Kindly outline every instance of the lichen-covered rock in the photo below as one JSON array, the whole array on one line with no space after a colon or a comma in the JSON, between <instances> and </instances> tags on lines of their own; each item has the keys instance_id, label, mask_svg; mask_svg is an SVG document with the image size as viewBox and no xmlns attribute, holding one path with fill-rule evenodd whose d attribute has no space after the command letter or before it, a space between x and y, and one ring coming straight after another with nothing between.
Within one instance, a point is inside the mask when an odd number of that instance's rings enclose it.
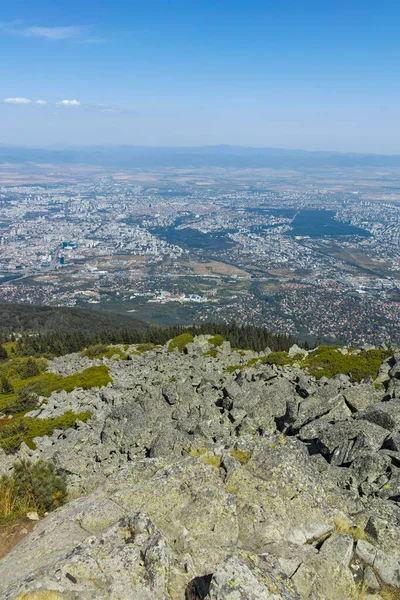
<instances>
[{"instance_id":1,"label":"lichen-covered rock","mask_svg":"<svg viewBox=\"0 0 400 600\"><path fill-rule=\"evenodd\" d=\"M234 351L227 342L210 352L209 336L200 336L180 354L161 347L139 355L130 347L130 361L111 360L93 361L76 354L58 358L50 363L50 371L67 375L106 361L114 382L103 389L53 393L31 416L38 418L54 418L67 410L92 412L89 420L65 431L54 431L50 437L35 438L36 449L23 444L15 457L0 452L0 473L9 473L16 459L50 460L67 476L70 495L86 494L40 520L31 533L0 562L0 597L9 600L20 594L50 590L67 600L148 600L219 600L253 599L282 600L355 600L363 583L377 595L400 587L400 354L382 364L377 381L354 384L347 375L317 379L301 368L265 364L265 353ZM292 357L299 353L298 348L291 348Z\"/></svg>"},{"instance_id":2,"label":"lichen-covered rock","mask_svg":"<svg viewBox=\"0 0 400 600\"><path fill-rule=\"evenodd\" d=\"M248 600L297 600L301 598L294 589L293 585L279 569L277 562L266 556L256 557L242 553L237 555L230 556L220 565L212 577L207 598L211 600Z\"/></svg>"},{"instance_id":3,"label":"lichen-covered rock","mask_svg":"<svg viewBox=\"0 0 400 600\"><path fill-rule=\"evenodd\" d=\"M167 543L163 535L144 514L137 514L130 517L123 517L116 523L103 530L100 534L87 537L67 553L54 556L50 564L42 565L39 570L29 574L26 579L15 584L3 592L3 600L11 600L17 592L32 590L49 589L62 593L64 598L78 598L82 600L90 600L94 598L101 600L122 600L128 598L137 598L137 600L169 600L168 587L170 554Z\"/></svg>"}]
</instances>

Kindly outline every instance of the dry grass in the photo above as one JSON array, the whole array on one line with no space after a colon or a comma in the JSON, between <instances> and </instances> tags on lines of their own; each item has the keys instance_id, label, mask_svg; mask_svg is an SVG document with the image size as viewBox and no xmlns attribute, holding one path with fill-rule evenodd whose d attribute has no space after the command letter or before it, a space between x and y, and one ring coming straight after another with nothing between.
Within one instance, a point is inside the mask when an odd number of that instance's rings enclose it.
<instances>
[{"instance_id":1,"label":"dry grass","mask_svg":"<svg viewBox=\"0 0 400 600\"><path fill-rule=\"evenodd\" d=\"M358 592L357 600L365 600L365 597L368 590L368 586L364 583L362 583L359 587L358 585L358 589L357 594Z\"/></svg>"},{"instance_id":2,"label":"dry grass","mask_svg":"<svg viewBox=\"0 0 400 600\"><path fill-rule=\"evenodd\" d=\"M207 453L208 451L208 449L204 447L200 448L192 448L192 447L188 450L188 454L192 457L198 457L203 455Z\"/></svg>"},{"instance_id":3,"label":"dry grass","mask_svg":"<svg viewBox=\"0 0 400 600\"><path fill-rule=\"evenodd\" d=\"M336 533L342 533L350 535L356 540L364 540L370 542L370 539L365 531L363 526L359 525L352 525L347 521L343 519L339 518L334 518L334 522L336 529Z\"/></svg>"},{"instance_id":4,"label":"dry grass","mask_svg":"<svg viewBox=\"0 0 400 600\"><path fill-rule=\"evenodd\" d=\"M383 584L383 586L379 592L380 596L385 600L400 600L400 588L396 587L390 586Z\"/></svg>"},{"instance_id":5,"label":"dry grass","mask_svg":"<svg viewBox=\"0 0 400 600\"><path fill-rule=\"evenodd\" d=\"M209 465L215 468L219 468L221 464L222 460L221 456L211 455L203 455L202 457L202 461L205 465Z\"/></svg>"},{"instance_id":6,"label":"dry grass","mask_svg":"<svg viewBox=\"0 0 400 600\"><path fill-rule=\"evenodd\" d=\"M0 521L6 521L11 518L16 518L25 515L36 506L30 497L20 497L15 488L15 480L11 478L3 478L0 484Z\"/></svg>"},{"instance_id":7,"label":"dry grass","mask_svg":"<svg viewBox=\"0 0 400 600\"><path fill-rule=\"evenodd\" d=\"M30 511L35 511L41 514L53 510L65 502L66 498L66 481L65 476L58 476L54 464L40 460L33 464L28 461L20 461L14 464L14 470L10 476L4 475L0 477L0 523L8 523L19 519L24 516Z\"/></svg>"},{"instance_id":8,"label":"dry grass","mask_svg":"<svg viewBox=\"0 0 400 600\"><path fill-rule=\"evenodd\" d=\"M245 464L249 461L251 457L251 453L248 451L237 449L230 451L231 456L241 463L241 464Z\"/></svg>"}]
</instances>

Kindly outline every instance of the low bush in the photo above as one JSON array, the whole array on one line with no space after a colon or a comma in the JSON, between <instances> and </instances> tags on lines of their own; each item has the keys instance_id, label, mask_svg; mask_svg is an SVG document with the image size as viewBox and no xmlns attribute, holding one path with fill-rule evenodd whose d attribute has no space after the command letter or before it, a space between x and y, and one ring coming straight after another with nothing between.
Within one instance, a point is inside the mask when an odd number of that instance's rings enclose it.
<instances>
[{"instance_id":1,"label":"low bush","mask_svg":"<svg viewBox=\"0 0 400 600\"><path fill-rule=\"evenodd\" d=\"M184 333L180 335L171 340L168 347L168 352L173 352L177 348L179 352L183 352L187 344L191 343L194 339L192 334L188 333Z\"/></svg>"},{"instance_id":2,"label":"low bush","mask_svg":"<svg viewBox=\"0 0 400 600\"><path fill-rule=\"evenodd\" d=\"M24 358L13 356L7 361L0 364L0 374L3 376L7 376L11 381L17 380L28 379L32 377L35 377L46 370L48 364L46 359L42 358Z\"/></svg>"},{"instance_id":3,"label":"low bush","mask_svg":"<svg viewBox=\"0 0 400 600\"><path fill-rule=\"evenodd\" d=\"M223 344L225 340L222 335L218 334L217 334L212 337L207 341L215 347L218 347L222 345Z\"/></svg>"},{"instance_id":4,"label":"low bush","mask_svg":"<svg viewBox=\"0 0 400 600\"><path fill-rule=\"evenodd\" d=\"M0 426L0 445L7 454L12 454L17 452L22 442L24 442L32 449L36 448L33 439L36 437L50 436L56 429L64 430L70 428L75 427L77 420L85 422L92 416L90 412L75 413L68 411L56 418L40 419L29 417L18 417L12 420L7 424Z\"/></svg>"},{"instance_id":5,"label":"low bush","mask_svg":"<svg viewBox=\"0 0 400 600\"><path fill-rule=\"evenodd\" d=\"M224 369L224 372L231 374L235 372L237 370L244 369L245 367L245 365L231 365Z\"/></svg>"},{"instance_id":6,"label":"low bush","mask_svg":"<svg viewBox=\"0 0 400 600\"><path fill-rule=\"evenodd\" d=\"M258 364L266 362L266 358L267 357L264 356L260 357L256 357L252 359L241 365L232 365L228 367L224 370L224 372L232 374L233 372L237 370L241 370L252 367Z\"/></svg>"},{"instance_id":7,"label":"low bush","mask_svg":"<svg viewBox=\"0 0 400 600\"><path fill-rule=\"evenodd\" d=\"M53 373L45 372L36 377L31 378L25 381L16 379L12 380L15 393L4 396L0 396L0 410L7 410L9 413L12 406L17 400L19 393L30 393L39 396L49 397L53 391L65 391L70 392L74 389L79 387L85 389L89 389L95 387L102 387L112 382L107 365L92 366L81 372L64 377Z\"/></svg>"},{"instance_id":8,"label":"low bush","mask_svg":"<svg viewBox=\"0 0 400 600\"><path fill-rule=\"evenodd\" d=\"M96 359L108 358L109 359L116 355L118 356L118 360L127 360L128 356L121 348L113 346L107 346L103 344L96 344L85 349L81 354L91 359L91 360Z\"/></svg>"},{"instance_id":9,"label":"low bush","mask_svg":"<svg viewBox=\"0 0 400 600\"><path fill-rule=\"evenodd\" d=\"M54 464L40 460L33 464L28 461L22 461L15 464L13 472L10 476L3 475L0 479L0 522L8 521L25 515L30 511L35 511L41 514L53 510L65 502L66 498L66 480L65 476L57 474Z\"/></svg>"},{"instance_id":10,"label":"low bush","mask_svg":"<svg viewBox=\"0 0 400 600\"><path fill-rule=\"evenodd\" d=\"M156 347L154 344L150 343L141 343L143 344L139 344L136 346L136 350L140 353L144 353L148 352L152 350Z\"/></svg>"},{"instance_id":11,"label":"low bush","mask_svg":"<svg viewBox=\"0 0 400 600\"><path fill-rule=\"evenodd\" d=\"M293 364L294 360L293 359L289 357L288 353L283 351L279 351L281 352L273 352L269 354L266 358L266 362L269 364L273 364L279 366L289 365Z\"/></svg>"},{"instance_id":12,"label":"low bush","mask_svg":"<svg viewBox=\"0 0 400 600\"><path fill-rule=\"evenodd\" d=\"M11 394L14 392L14 388L9 380L6 376L2 376L0 380L0 390L1 394L6 395Z\"/></svg>"},{"instance_id":13,"label":"low bush","mask_svg":"<svg viewBox=\"0 0 400 600\"><path fill-rule=\"evenodd\" d=\"M27 379L38 376L40 373L40 369L39 365L36 360L30 357L26 361L24 365L23 369L21 373L21 379Z\"/></svg>"},{"instance_id":14,"label":"low bush","mask_svg":"<svg viewBox=\"0 0 400 600\"><path fill-rule=\"evenodd\" d=\"M38 403L38 397L35 392L33 387L28 385L18 391L16 399L8 404L5 405L3 409L4 412L10 415L16 415L16 414L28 412L35 409Z\"/></svg>"},{"instance_id":15,"label":"low bush","mask_svg":"<svg viewBox=\"0 0 400 600\"><path fill-rule=\"evenodd\" d=\"M324 376L331 378L340 373L350 376L351 380L355 382L359 382L365 378L369 377L376 378L381 364L384 360L391 356L393 352L389 350L374 349L361 351L357 354L353 355L350 349L348 354L342 354L339 350L334 347L326 346L320 346L316 351L311 353L302 361L302 368L309 368L311 374L319 379Z\"/></svg>"},{"instance_id":16,"label":"low bush","mask_svg":"<svg viewBox=\"0 0 400 600\"><path fill-rule=\"evenodd\" d=\"M338 346L319 346L317 349L311 352L306 356L297 355L291 358L287 352L274 352L268 355L266 359L267 363L279 366L292 365L296 362L303 369L308 369L310 373L318 379L324 376L328 378L332 378L338 374L344 374L349 376L353 382L359 382L368 377L376 378L381 364L386 359L392 355L393 351L389 350L376 349L359 351L357 354L352 354L352 349L348 349L348 354L343 354Z\"/></svg>"},{"instance_id":17,"label":"low bush","mask_svg":"<svg viewBox=\"0 0 400 600\"><path fill-rule=\"evenodd\" d=\"M82 356L88 357L90 359L101 358L107 353L109 348L106 344L104 344L98 343L100 344L91 345L81 352Z\"/></svg>"}]
</instances>

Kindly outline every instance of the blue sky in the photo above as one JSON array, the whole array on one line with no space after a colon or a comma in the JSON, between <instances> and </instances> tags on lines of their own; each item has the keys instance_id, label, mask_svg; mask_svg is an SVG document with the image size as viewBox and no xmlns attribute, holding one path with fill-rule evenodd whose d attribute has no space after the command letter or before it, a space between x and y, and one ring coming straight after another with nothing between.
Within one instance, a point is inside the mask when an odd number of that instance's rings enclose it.
<instances>
[{"instance_id":1,"label":"blue sky","mask_svg":"<svg viewBox=\"0 0 400 600\"><path fill-rule=\"evenodd\" d=\"M188 0L184 1L70 0L37 0L33 2L3 4L0 18L0 143L43 145L118 143L154 145L184 145L225 144L388 153L400 153L400 37L398 33L400 18L400 3L395 0L274 0L254 1Z\"/></svg>"}]
</instances>

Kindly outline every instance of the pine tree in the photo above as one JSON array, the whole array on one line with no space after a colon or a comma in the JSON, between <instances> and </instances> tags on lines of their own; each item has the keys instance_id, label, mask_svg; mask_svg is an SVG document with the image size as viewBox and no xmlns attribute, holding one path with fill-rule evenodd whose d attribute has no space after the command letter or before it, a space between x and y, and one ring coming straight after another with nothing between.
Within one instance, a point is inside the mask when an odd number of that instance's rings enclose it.
<instances>
[{"instance_id":1,"label":"pine tree","mask_svg":"<svg viewBox=\"0 0 400 600\"><path fill-rule=\"evenodd\" d=\"M14 392L14 389L12 385L6 376L2 376L1 379L1 393L4 394L10 394Z\"/></svg>"},{"instance_id":2,"label":"pine tree","mask_svg":"<svg viewBox=\"0 0 400 600\"><path fill-rule=\"evenodd\" d=\"M23 379L27 379L33 377L34 377L40 374L40 371L38 366L36 362L33 358L28 358L28 359L25 364L21 377Z\"/></svg>"}]
</instances>

